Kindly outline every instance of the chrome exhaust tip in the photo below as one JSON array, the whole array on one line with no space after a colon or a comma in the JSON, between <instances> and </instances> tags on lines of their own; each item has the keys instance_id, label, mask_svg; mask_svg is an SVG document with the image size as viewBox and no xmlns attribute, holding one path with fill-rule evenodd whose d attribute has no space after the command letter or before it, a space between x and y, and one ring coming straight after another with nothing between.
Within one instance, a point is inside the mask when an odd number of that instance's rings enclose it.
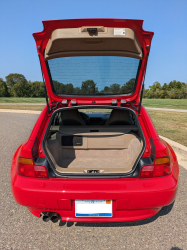
<instances>
[{"instance_id":1,"label":"chrome exhaust tip","mask_svg":"<svg viewBox=\"0 0 187 250\"><path fill-rule=\"evenodd\" d=\"M51 217L51 221L54 223L57 223L60 218L60 215L56 213L53 213Z\"/></svg>"},{"instance_id":2,"label":"chrome exhaust tip","mask_svg":"<svg viewBox=\"0 0 187 250\"><path fill-rule=\"evenodd\" d=\"M44 222L48 222L51 218L51 213L45 213L43 216L43 220Z\"/></svg>"}]
</instances>

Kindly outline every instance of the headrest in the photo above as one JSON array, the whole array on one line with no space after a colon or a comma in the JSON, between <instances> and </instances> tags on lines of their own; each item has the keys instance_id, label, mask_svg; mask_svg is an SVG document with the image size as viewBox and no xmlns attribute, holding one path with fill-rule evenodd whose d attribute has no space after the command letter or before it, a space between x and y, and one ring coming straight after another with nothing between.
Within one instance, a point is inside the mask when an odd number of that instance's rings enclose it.
<instances>
[{"instance_id":1,"label":"headrest","mask_svg":"<svg viewBox=\"0 0 187 250\"><path fill-rule=\"evenodd\" d=\"M83 125L85 124L80 115L77 109L72 109L68 110L63 110L61 113L61 121L60 123L64 125Z\"/></svg>"},{"instance_id":2,"label":"headrest","mask_svg":"<svg viewBox=\"0 0 187 250\"><path fill-rule=\"evenodd\" d=\"M106 124L107 125L119 125L128 124L126 125L130 124L128 125L132 124L132 123L129 116L128 111L124 110L117 109L113 109L109 118Z\"/></svg>"}]
</instances>

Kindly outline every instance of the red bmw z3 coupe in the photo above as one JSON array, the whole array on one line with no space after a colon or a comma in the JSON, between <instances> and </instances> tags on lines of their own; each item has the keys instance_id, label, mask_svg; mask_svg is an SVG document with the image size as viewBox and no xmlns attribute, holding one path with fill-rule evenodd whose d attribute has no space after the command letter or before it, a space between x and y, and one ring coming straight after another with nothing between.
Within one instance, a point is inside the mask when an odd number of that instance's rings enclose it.
<instances>
[{"instance_id":1,"label":"red bmw z3 coupe","mask_svg":"<svg viewBox=\"0 0 187 250\"><path fill-rule=\"evenodd\" d=\"M47 104L40 115L29 138L19 146L13 157L11 169L11 185L14 198L21 205L26 206L31 213L38 217L42 216L44 221L93 222L117 222L141 220L153 216L164 206L171 204L175 199L178 183L179 169L176 155L170 146L165 141L160 139L145 109L141 104L144 86L144 79L153 33L142 29L143 20L113 19L78 19L76 20L56 20L43 22L44 31L33 34L42 71Z\"/></svg>"}]
</instances>

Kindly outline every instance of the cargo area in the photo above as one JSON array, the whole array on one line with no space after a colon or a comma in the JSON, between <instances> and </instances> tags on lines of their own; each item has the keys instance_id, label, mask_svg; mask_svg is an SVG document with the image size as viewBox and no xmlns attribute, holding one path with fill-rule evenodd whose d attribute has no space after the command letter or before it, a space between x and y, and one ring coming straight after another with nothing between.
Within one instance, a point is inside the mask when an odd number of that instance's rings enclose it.
<instances>
[{"instance_id":1,"label":"cargo area","mask_svg":"<svg viewBox=\"0 0 187 250\"><path fill-rule=\"evenodd\" d=\"M94 112L88 110L88 112L82 112L81 110L68 108L60 111L56 113L47 133L44 143L45 151L53 166L59 173L99 174L114 173L127 173L132 170L143 149L143 140L138 128L134 114L124 109L119 109L105 110Z\"/></svg>"}]
</instances>

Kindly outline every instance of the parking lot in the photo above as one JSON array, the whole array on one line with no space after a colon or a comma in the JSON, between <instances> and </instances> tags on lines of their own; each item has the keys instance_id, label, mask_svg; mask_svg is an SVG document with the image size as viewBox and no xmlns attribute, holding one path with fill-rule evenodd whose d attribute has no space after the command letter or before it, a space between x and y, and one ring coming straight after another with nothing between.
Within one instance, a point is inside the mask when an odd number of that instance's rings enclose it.
<instances>
[{"instance_id":1,"label":"parking lot","mask_svg":"<svg viewBox=\"0 0 187 250\"><path fill-rule=\"evenodd\" d=\"M172 205L164 208L156 215L151 218L137 222L125 223L93 223L66 223L62 222L54 224L52 222L44 223L42 219L37 218L30 213L26 208L19 205L14 201L11 191L10 180L10 169L12 157L16 149L23 141L27 139L37 119L38 115L34 114L10 113L0 113L0 168L1 172L0 179L0 219L1 223L0 228L0 249L93 249L157 249L162 250L173 249L187 249L187 180L187 172L184 168L180 167L180 179L178 192L176 200Z\"/></svg>"}]
</instances>

